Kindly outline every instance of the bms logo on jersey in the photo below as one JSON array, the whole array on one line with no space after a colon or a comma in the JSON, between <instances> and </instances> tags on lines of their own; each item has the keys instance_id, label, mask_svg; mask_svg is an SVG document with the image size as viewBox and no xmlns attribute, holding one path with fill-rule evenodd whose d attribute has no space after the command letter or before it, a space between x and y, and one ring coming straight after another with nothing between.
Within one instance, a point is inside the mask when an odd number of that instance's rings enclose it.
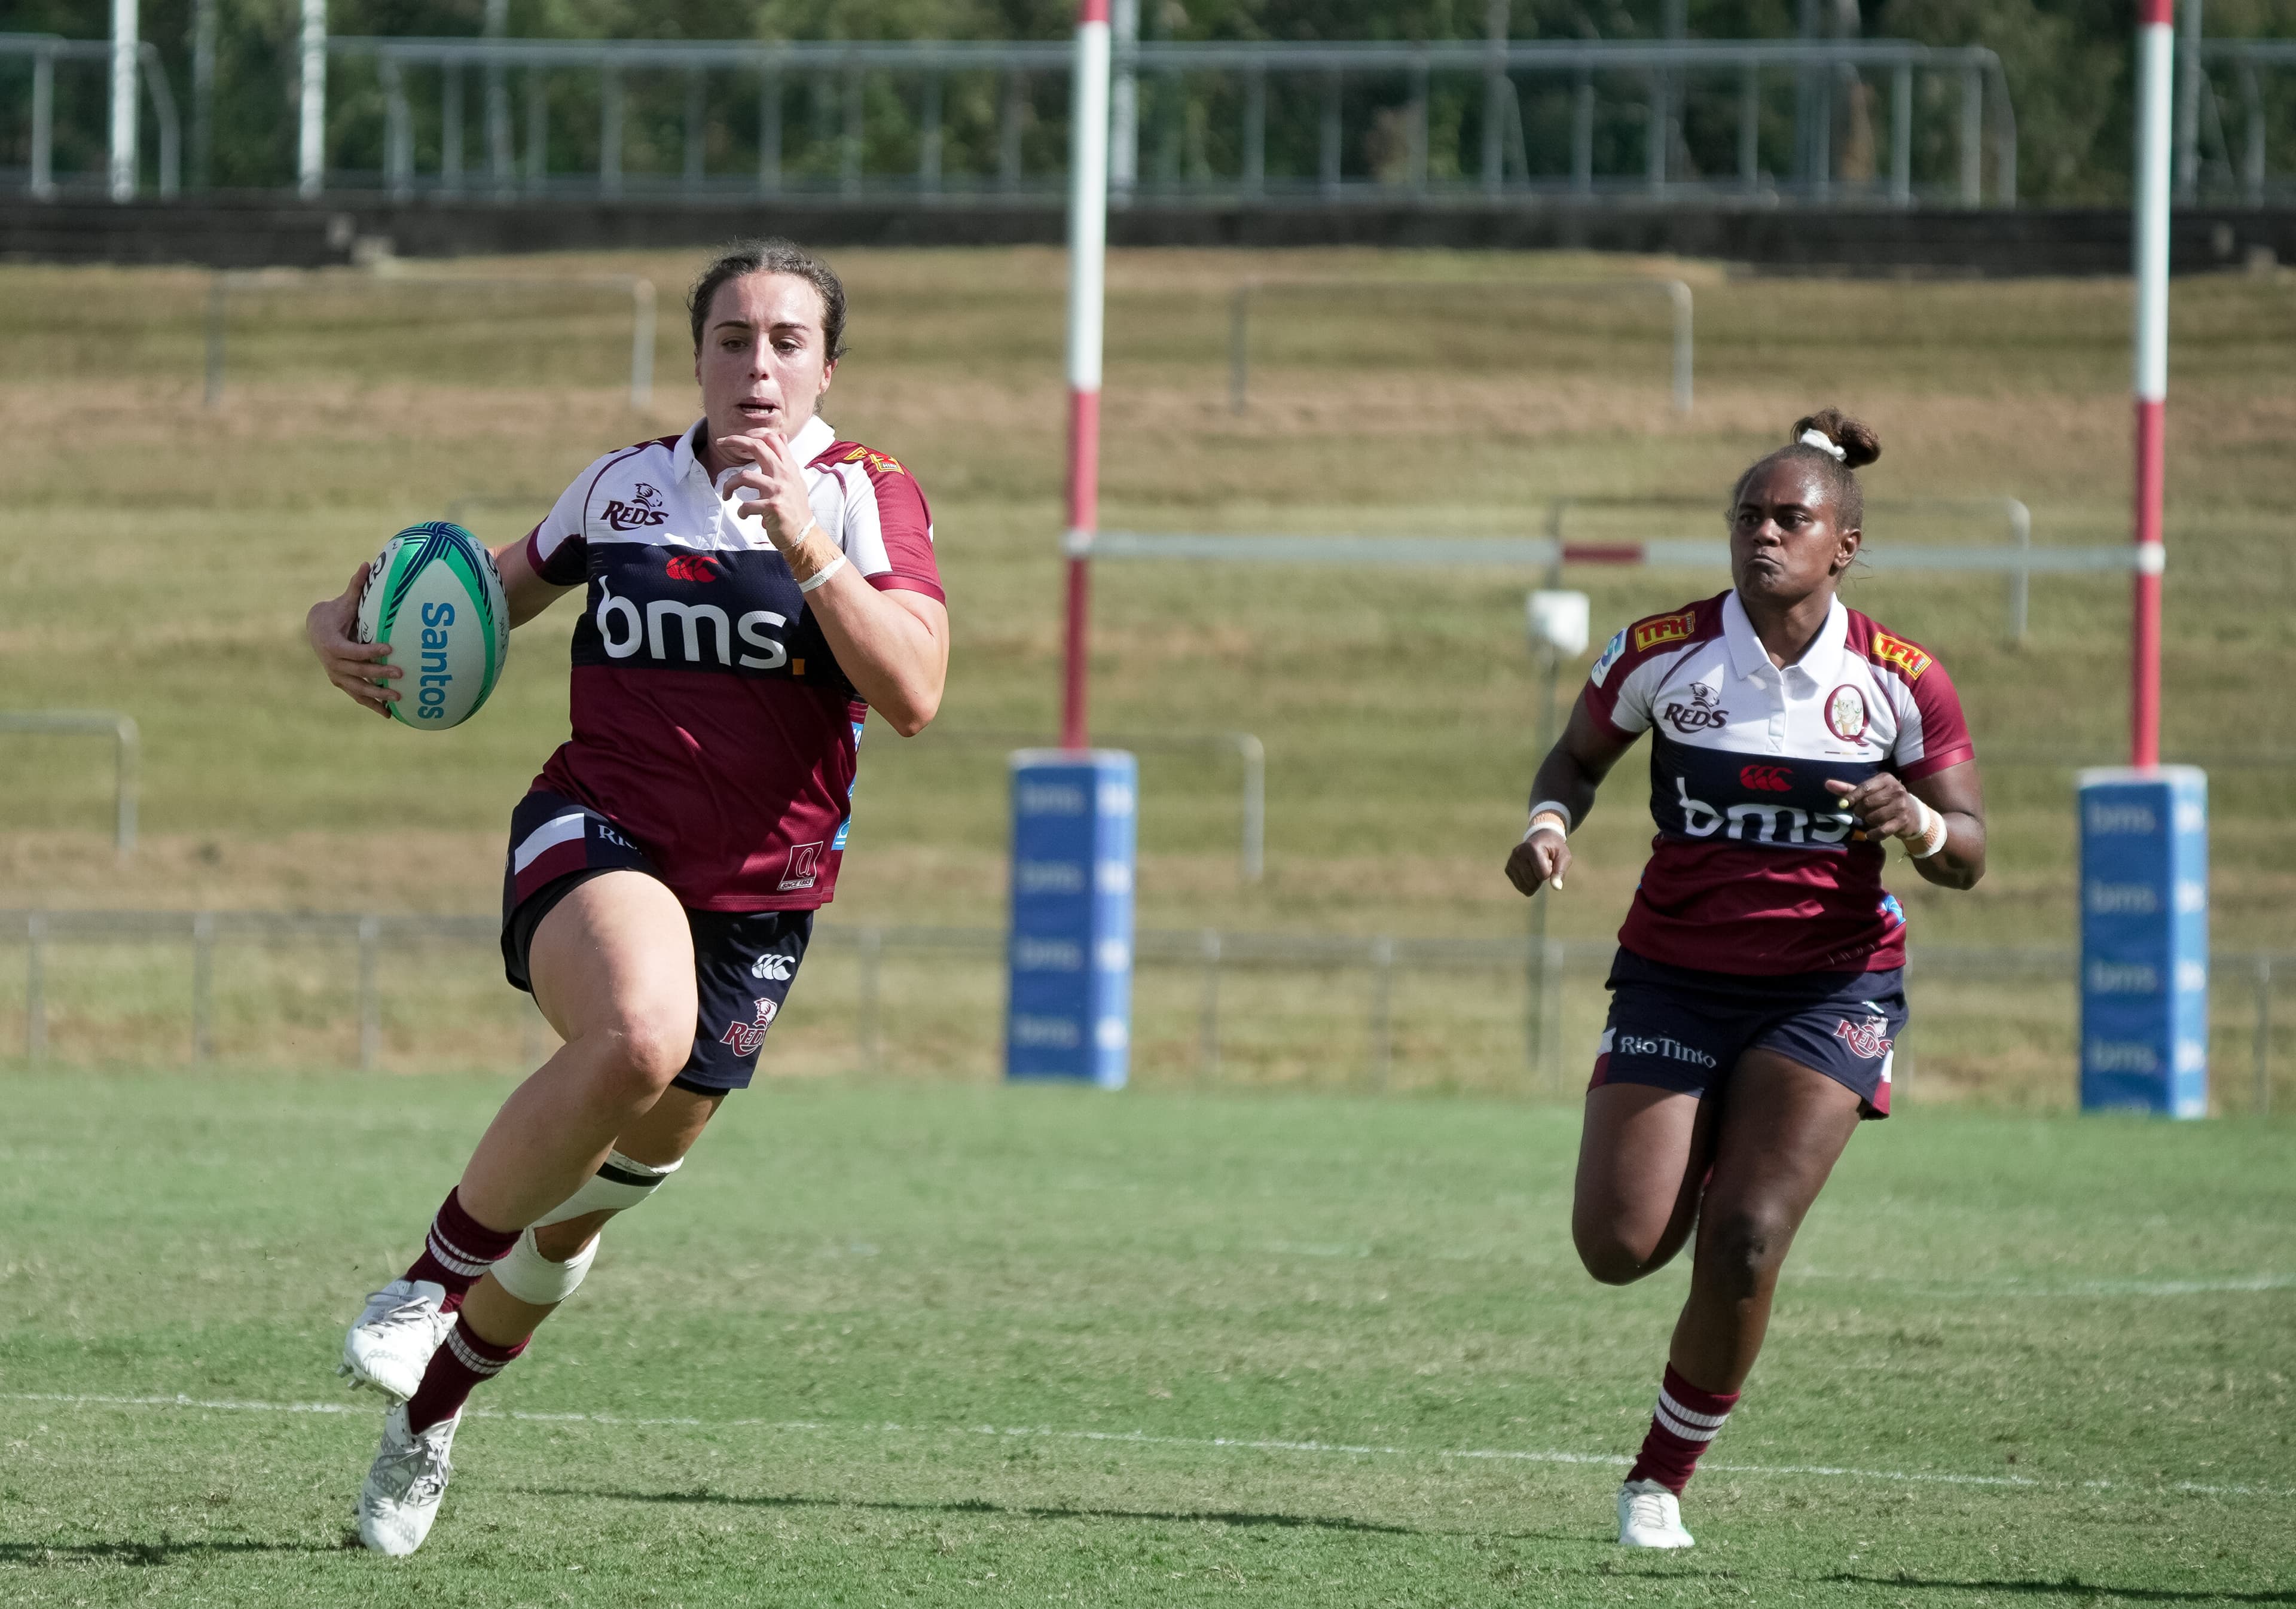
<instances>
[{"instance_id":1,"label":"bms logo on jersey","mask_svg":"<svg viewBox=\"0 0 2296 1609\"><path fill-rule=\"evenodd\" d=\"M659 663L712 665L760 671L781 669L790 661L783 635L789 620L782 612L757 608L734 616L716 603L655 597L641 606L633 597L616 595L602 577L592 623L610 661L626 661L641 656Z\"/></svg>"},{"instance_id":2,"label":"bms logo on jersey","mask_svg":"<svg viewBox=\"0 0 2296 1609\"><path fill-rule=\"evenodd\" d=\"M1673 779L1681 833L1693 839L1710 839L1718 833L1731 841L1797 847L1825 847L1844 844L1856 826L1853 818L1845 812L1815 812L1775 802L1736 802L1721 809L1689 794L1686 779L1678 776Z\"/></svg>"}]
</instances>

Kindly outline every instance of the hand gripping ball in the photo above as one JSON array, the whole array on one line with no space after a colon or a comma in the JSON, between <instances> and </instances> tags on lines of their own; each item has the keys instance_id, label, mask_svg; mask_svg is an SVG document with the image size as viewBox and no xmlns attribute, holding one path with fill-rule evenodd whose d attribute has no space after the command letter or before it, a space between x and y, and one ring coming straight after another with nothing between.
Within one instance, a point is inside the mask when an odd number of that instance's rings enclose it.
<instances>
[{"instance_id":1,"label":"hand gripping ball","mask_svg":"<svg viewBox=\"0 0 2296 1609\"><path fill-rule=\"evenodd\" d=\"M402 696L390 709L395 719L419 729L437 730L456 726L476 712L498 682L507 653L510 613L499 573L488 549L457 524L435 521L408 527L388 540L374 561L357 612L357 640L390 647L388 661L403 671L394 685Z\"/></svg>"}]
</instances>

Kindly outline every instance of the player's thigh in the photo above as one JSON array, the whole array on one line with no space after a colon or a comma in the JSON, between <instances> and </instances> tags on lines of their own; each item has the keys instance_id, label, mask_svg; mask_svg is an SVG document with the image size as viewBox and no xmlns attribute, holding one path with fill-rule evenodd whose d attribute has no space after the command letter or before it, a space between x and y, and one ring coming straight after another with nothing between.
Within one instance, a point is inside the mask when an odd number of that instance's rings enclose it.
<instances>
[{"instance_id":1,"label":"player's thigh","mask_svg":"<svg viewBox=\"0 0 2296 1609\"><path fill-rule=\"evenodd\" d=\"M1715 1123L1714 1102L1648 1083L1605 1083L1587 1092L1574 1191L1572 1219L1573 1241L1590 1273L1608 1283L1626 1283L1660 1266L1681 1247L1694 1219Z\"/></svg>"},{"instance_id":2,"label":"player's thigh","mask_svg":"<svg viewBox=\"0 0 2296 1609\"><path fill-rule=\"evenodd\" d=\"M1865 1104L1858 1094L1838 1080L1772 1049L1756 1048L1743 1052L1734 1071L1714 1139L1712 1170L1705 1188L1698 1229L1700 1265L1750 1277L1775 1269L1860 1121Z\"/></svg>"},{"instance_id":3,"label":"player's thigh","mask_svg":"<svg viewBox=\"0 0 2296 1609\"><path fill-rule=\"evenodd\" d=\"M588 878L554 905L536 928L528 952L528 968L537 1006L563 1039L602 1034L644 1038L683 1061L691 1046L698 1010L693 948L686 915L666 883L636 870L613 870Z\"/></svg>"}]
</instances>

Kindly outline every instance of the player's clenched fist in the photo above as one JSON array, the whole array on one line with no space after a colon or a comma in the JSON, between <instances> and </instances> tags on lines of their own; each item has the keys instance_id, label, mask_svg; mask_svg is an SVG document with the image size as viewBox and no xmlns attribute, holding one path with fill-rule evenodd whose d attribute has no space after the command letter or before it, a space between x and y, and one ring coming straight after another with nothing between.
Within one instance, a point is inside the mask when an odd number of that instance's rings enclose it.
<instances>
[{"instance_id":1,"label":"player's clenched fist","mask_svg":"<svg viewBox=\"0 0 2296 1609\"><path fill-rule=\"evenodd\" d=\"M1551 882L1554 887L1560 890L1572 857L1565 837L1558 829L1540 828L1513 848L1505 870L1511 882L1525 897L1535 894L1542 883Z\"/></svg>"},{"instance_id":2,"label":"player's clenched fist","mask_svg":"<svg viewBox=\"0 0 2296 1609\"><path fill-rule=\"evenodd\" d=\"M1882 771L1855 785L1841 780L1828 780L1824 786L1842 800L1843 806L1859 823L1858 838L1920 837L1926 829L1930 816L1898 776Z\"/></svg>"}]
</instances>

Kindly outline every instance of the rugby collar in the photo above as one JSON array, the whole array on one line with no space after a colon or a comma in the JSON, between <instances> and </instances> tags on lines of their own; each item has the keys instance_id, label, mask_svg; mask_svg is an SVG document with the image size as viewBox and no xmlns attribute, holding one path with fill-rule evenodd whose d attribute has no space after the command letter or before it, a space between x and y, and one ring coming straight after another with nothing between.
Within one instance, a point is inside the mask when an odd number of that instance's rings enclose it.
<instances>
[{"instance_id":1,"label":"rugby collar","mask_svg":"<svg viewBox=\"0 0 2296 1609\"><path fill-rule=\"evenodd\" d=\"M1837 597L1831 602L1826 621L1801 659L1785 669L1798 672L1814 684L1831 681L1838 672L1848 634L1848 611ZM1726 595L1722 609L1724 630L1734 677L1742 679L1753 677L1772 663L1752 625L1734 588Z\"/></svg>"}]
</instances>

